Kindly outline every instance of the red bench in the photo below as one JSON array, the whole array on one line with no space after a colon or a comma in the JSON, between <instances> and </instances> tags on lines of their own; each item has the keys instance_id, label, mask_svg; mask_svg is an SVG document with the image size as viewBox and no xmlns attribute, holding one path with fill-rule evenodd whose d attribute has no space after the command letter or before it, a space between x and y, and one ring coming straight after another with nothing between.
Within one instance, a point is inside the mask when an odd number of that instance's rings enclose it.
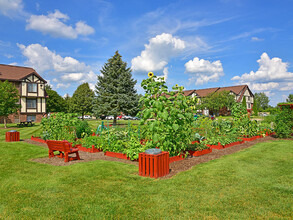
<instances>
[{"instance_id":1,"label":"red bench","mask_svg":"<svg viewBox=\"0 0 293 220\"><path fill-rule=\"evenodd\" d=\"M71 144L67 141L63 141L47 140L47 144L49 149L49 158L54 157L56 156L61 158L65 158L65 162L68 162L72 160L80 160L79 154L78 151L79 151L78 148L72 148ZM75 153L76 155L76 157L70 157L67 155ZM59 151L59 154L54 155L54 151Z\"/></svg>"}]
</instances>

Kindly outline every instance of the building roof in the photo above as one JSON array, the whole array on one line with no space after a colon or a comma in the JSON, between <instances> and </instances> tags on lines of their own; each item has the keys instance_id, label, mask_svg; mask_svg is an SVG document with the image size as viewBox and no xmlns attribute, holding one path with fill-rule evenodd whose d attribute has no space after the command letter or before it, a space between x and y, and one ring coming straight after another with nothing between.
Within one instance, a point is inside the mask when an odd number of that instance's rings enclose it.
<instances>
[{"instance_id":1,"label":"building roof","mask_svg":"<svg viewBox=\"0 0 293 220\"><path fill-rule=\"evenodd\" d=\"M250 90L247 85L236 85L238 86L220 87L212 88L193 90L189 90L183 91L184 93L184 95L188 96L192 94L192 93L196 93L198 97L205 97L212 93L226 91L232 92L239 96L238 100L236 101L240 102L241 101L245 91L246 91L247 88L249 92L253 97L253 93Z\"/></svg>"},{"instance_id":2,"label":"building roof","mask_svg":"<svg viewBox=\"0 0 293 220\"><path fill-rule=\"evenodd\" d=\"M16 81L20 81L28 76L32 74L34 74L39 77L39 78L45 82L47 82L32 68L28 67L14 66L10 65L0 64L0 80Z\"/></svg>"},{"instance_id":3,"label":"building roof","mask_svg":"<svg viewBox=\"0 0 293 220\"><path fill-rule=\"evenodd\" d=\"M218 88L213 88L201 89L195 90L195 93L200 97L205 97L210 94L215 92L221 87L216 87Z\"/></svg>"}]
</instances>

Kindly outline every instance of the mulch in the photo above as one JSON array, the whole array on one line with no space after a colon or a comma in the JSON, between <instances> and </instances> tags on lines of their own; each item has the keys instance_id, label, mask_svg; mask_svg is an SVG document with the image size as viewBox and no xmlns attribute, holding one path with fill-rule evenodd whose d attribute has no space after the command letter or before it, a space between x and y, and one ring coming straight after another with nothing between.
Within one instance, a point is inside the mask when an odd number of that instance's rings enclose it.
<instances>
[{"instance_id":1,"label":"mulch","mask_svg":"<svg viewBox=\"0 0 293 220\"><path fill-rule=\"evenodd\" d=\"M67 162L63 161L65 160L57 157L49 158L47 154L46 157L42 158L33 159L30 161L32 161L44 164L49 164L55 166L67 166L72 165L77 163L88 162L98 160L112 161L124 163L131 164L138 166L138 162L116 158L105 156L103 152L93 153L91 153L79 151L80 160L75 160ZM30 140L31 139L25 139L24 142L31 144L37 145L43 147L47 149L47 145L46 144ZM75 156L75 154L72 155Z\"/></svg>"},{"instance_id":2,"label":"mulch","mask_svg":"<svg viewBox=\"0 0 293 220\"><path fill-rule=\"evenodd\" d=\"M160 179L166 179L170 178L178 173L189 170L194 166L198 164L205 163L211 160L213 160L223 157L221 156L232 154L236 152L250 147L258 143L265 142L269 142L277 139L273 137L268 136L263 138L253 140L255 141L246 142L242 144L219 150L213 149L212 153L211 153L197 157L188 157L181 161L174 162L170 164L170 173L166 176L165 176ZM39 163L48 164L56 166L67 166L72 165L77 163L93 161L98 160L102 160L120 162L134 165L138 166L138 161L132 161L115 158L105 156L103 152L95 153L91 153L79 151L80 156L81 160L76 160L65 163L63 159L57 157L51 158L46 157L42 158L33 159L31 160ZM47 148L47 145L42 143L36 142L26 138L25 142L31 144L41 146Z\"/></svg>"}]
</instances>

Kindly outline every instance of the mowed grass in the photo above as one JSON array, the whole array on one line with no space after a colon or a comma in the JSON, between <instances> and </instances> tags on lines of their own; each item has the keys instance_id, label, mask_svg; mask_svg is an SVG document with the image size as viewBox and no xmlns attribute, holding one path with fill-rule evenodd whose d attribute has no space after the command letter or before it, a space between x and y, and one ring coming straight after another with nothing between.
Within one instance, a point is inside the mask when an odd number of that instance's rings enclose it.
<instances>
[{"instance_id":1,"label":"mowed grass","mask_svg":"<svg viewBox=\"0 0 293 220\"><path fill-rule=\"evenodd\" d=\"M18 127L17 124L7 124L7 129L4 129L4 125L2 124L0 124L0 141L4 141L5 139L5 132L7 132L11 130L16 130L20 132L20 138L23 139L29 139L32 135L36 136L40 136L40 135L42 132L42 127L40 123L34 123L34 126L28 127ZM140 121L136 120L117 120L118 127L120 125L128 127L128 123L129 123L133 125L138 125ZM101 125L102 121L102 120L91 120L87 120L91 128L95 133L99 125ZM105 125L109 125L113 123L113 120L103 120Z\"/></svg>"},{"instance_id":2,"label":"mowed grass","mask_svg":"<svg viewBox=\"0 0 293 220\"><path fill-rule=\"evenodd\" d=\"M47 157L48 151L41 147L21 142L8 143L0 141L1 158L0 163L0 219L29 219L33 218L50 219L74 219L83 218L87 219L108 218L133 218L137 219L146 218L192 218L201 219L205 218L218 219L293 218L292 212L293 184L293 141L278 140L273 142L261 143L237 153L193 167L191 170L180 173L171 179L157 180L137 176L138 167L124 163L105 161L96 161L59 167L31 162L31 158ZM25 133L27 137L32 131ZM4 133L0 130L2 139ZM25 130L20 133L24 135Z\"/></svg>"}]
</instances>

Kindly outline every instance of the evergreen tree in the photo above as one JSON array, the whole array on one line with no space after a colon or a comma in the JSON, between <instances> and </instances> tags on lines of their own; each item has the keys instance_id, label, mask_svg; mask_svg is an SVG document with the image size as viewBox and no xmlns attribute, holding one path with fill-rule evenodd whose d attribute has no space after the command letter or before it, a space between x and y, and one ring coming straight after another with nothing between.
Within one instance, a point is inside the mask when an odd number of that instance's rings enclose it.
<instances>
[{"instance_id":1,"label":"evergreen tree","mask_svg":"<svg viewBox=\"0 0 293 220\"><path fill-rule=\"evenodd\" d=\"M257 116L258 114L258 112L256 100L255 99L253 105L252 110L254 115Z\"/></svg>"},{"instance_id":2,"label":"evergreen tree","mask_svg":"<svg viewBox=\"0 0 293 220\"><path fill-rule=\"evenodd\" d=\"M66 112L65 103L64 99L55 91L48 85L46 85L45 90L48 96L48 98L46 100L46 111L47 113L52 112Z\"/></svg>"},{"instance_id":3,"label":"evergreen tree","mask_svg":"<svg viewBox=\"0 0 293 220\"><path fill-rule=\"evenodd\" d=\"M86 113L92 113L94 95L94 91L89 88L89 84L87 83L83 83L77 88L72 97L70 102L69 111L73 113L77 113L81 114L82 118L83 120Z\"/></svg>"},{"instance_id":4,"label":"evergreen tree","mask_svg":"<svg viewBox=\"0 0 293 220\"><path fill-rule=\"evenodd\" d=\"M15 113L19 110L20 106L18 103L19 103L19 93L15 86L11 83L7 81L2 82L1 80L0 83L0 116L4 117L4 127L7 128L6 123L6 118L11 114Z\"/></svg>"},{"instance_id":5,"label":"evergreen tree","mask_svg":"<svg viewBox=\"0 0 293 220\"><path fill-rule=\"evenodd\" d=\"M242 102L243 107L246 109L247 109L246 97L244 95Z\"/></svg>"},{"instance_id":6,"label":"evergreen tree","mask_svg":"<svg viewBox=\"0 0 293 220\"><path fill-rule=\"evenodd\" d=\"M293 94L289 94L288 99L287 97L286 102L291 103L293 103Z\"/></svg>"},{"instance_id":7,"label":"evergreen tree","mask_svg":"<svg viewBox=\"0 0 293 220\"><path fill-rule=\"evenodd\" d=\"M114 126L116 123L116 116L122 113L129 115L136 115L139 109L138 100L138 96L136 91L134 87L137 81L132 78L131 69L127 67L127 63L122 61L121 55L116 51L114 56L109 59L107 63L102 67L101 74L98 78L95 91L97 96L94 103L94 112L97 117L104 115L114 115Z\"/></svg>"}]
</instances>

